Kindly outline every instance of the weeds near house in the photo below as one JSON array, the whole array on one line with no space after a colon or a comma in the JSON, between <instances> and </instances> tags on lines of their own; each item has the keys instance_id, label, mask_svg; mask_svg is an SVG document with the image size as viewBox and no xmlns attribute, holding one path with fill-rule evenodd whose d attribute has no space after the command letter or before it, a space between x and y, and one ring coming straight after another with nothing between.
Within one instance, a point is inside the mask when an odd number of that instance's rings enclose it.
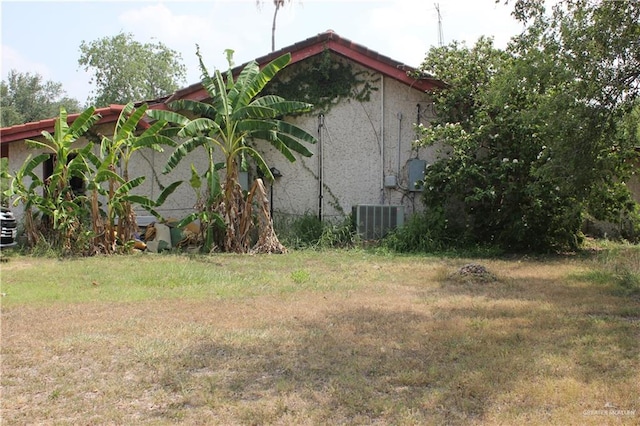
<instances>
[{"instance_id":1,"label":"weeds near house","mask_svg":"<svg viewBox=\"0 0 640 426\"><path fill-rule=\"evenodd\" d=\"M277 215L274 219L274 225L279 236L286 246L295 249L301 249L312 248L316 249L345 248L353 247L358 240L351 216L347 216L341 222L320 221L317 216L309 213L295 217L281 216Z\"/></svg>"},{"instance_id":2,"label":"weeds near house","mask_svg":"<svg viewBox=\"0 0 640 426\"><path fill-rule=\"evenodd\" d=\"M64 261L16 256L2 266L2 407L2 419L8 424L361 424L595 424L636 424L640 418L638 387L640 380L640 304L633 294L615 291L637 276L637 248L621 247L590 256L511 260L378 255L359 250L301 251L275 256L197 256L151 255L96 257ZM472 276L456 280L454 273L469 263L481 264L497 279L475 283ZM628 277L618 281L614 272L626 267Z\"/></svg>"}]
</instances>

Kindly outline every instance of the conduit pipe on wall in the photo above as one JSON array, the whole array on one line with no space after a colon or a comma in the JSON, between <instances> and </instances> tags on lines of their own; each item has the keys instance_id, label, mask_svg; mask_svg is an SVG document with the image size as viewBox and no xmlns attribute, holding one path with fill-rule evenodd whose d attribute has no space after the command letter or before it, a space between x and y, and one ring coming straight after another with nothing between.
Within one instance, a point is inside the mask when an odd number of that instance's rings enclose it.
<instances>
[{"instance_id":1,"label":"conduit pipe on wall","mask_svg":"<svg viewBox=\"0 0 640 426\"><path fill-rule=\"evenodd\" d=\"M318 143L317 141L318 149L318 179L319 183L318 198L318 217L321 222L322 220L323 191L323 153L322 132L324 125L324 115L319 113L318 118Z\"/></svg>"},{"instance_id":2,"label":"conduit pipe on wall","mask_svg":"<svg viewBox=\"0 0 640 426\"><path fill-rule=\"evenodd\" d=\"M402 112L398 112L397 117L399 121L398 126L398 145L397 160L397 164L396 179L399 180L401 168L401 157L400 159L401 153L401 135L403 115Z\"/></svg>"},{"instance_id":3,"label":"conduit pipe on wall","mask_svg":"<svg viewBox=\"0 0 640 426\"><path fill-rule=\"evenodd\" d=\"M381 173L380 184L381 204L384 204L385 200L384 180L385 178L385 148L384 141L385 143L384 132L385 129L384 124L385 101L384 90L385 82L383 74L381 77L381 105L380 128L381 160Z\"/></svg>"}]
</instances>

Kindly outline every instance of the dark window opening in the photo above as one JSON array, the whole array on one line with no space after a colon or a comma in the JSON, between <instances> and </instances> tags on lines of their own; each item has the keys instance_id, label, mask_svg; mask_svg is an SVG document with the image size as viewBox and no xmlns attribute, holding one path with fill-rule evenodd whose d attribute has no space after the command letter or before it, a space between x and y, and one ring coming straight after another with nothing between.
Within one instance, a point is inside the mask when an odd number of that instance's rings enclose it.
<instances>
[{"instance_id":1,"label":"dark window opening","mask_svg":"<svg viewBox=\"0 0 640 426\"><path fill-rule=\"evenodd\" d=\"M72 176L69 180L69 185L74 195L77 196L84 195L86 190L86 184L83 178L78 176ZM43 180L46 182L49 177L53 174L56 158L56 154L51 154L47 160L43 164ZM70 154L67 163L77 156L75 154Z\"/></svg>"}]
</instances>

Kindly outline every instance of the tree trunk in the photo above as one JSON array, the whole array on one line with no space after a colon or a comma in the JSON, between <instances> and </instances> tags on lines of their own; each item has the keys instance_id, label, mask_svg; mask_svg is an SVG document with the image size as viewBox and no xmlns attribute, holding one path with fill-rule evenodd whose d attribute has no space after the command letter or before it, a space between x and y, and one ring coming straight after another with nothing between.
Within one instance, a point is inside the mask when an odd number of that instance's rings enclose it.
<instances>
[{"instance_id":1,"label":"tree trunk","mask_svg":"<svg viewBox=\"0 0 640 426\"><path fill-rule=\"evenodd\" d=\"M275 51L275 41L276 21L277 15L280 8L283 5L284 1L282 0L274 0L275 9L273 17L272 28L272 52Z\"/></svg>"},{"instance_id":2,"label":"tree trunk","mask_svg":"<svg viewBox=\"0 0 640 426\"><path fill-rule=\"evenodd\" d=\"M255 197L258 208L258 230L259 234L257 242L251 250L252 253L272 253L279 254L286 253L287 249L282 245L277 236L273 227L273 222L270 213L270 205L262 179L257 179L254 183L251 190L251 197ZM247 200L248 203L252 203L253 200Z\"/></svg>"}]
</instances>

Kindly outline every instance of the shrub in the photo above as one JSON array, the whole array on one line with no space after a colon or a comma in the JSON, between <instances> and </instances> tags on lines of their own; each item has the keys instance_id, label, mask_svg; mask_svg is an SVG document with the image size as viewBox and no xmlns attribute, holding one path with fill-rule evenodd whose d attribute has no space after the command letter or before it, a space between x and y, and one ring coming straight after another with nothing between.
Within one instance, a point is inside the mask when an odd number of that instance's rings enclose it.
<instances>
[{"instance_id":1,"label":"shrub","mask_svg":"<svg viewBox=\"0 0 640 426\"><path fill-rule=\"evenodd\" d=\"M303 214L305 215L293 217L281 215L274 215L274 226L279 237L287 247L294 249L345 247L352 246L356 241L355 229L350 216L345 217L340 223L334 223L330 221L321 221L316 215L309 213Z\"/></svg>"}]
</instances>

